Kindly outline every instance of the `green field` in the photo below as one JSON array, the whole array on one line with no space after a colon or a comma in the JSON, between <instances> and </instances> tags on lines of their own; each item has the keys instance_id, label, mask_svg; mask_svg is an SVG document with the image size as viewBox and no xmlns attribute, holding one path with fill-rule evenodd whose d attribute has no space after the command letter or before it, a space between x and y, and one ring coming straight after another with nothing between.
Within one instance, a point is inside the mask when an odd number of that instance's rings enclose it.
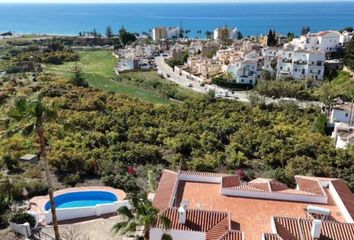
<instances>
[{"instance_id":1,"label":"green field","mask_svg":"<svg viewBox=\"0 0 354 240\"><path fill-rule=\"evenodd\" d=\"M67 62L61 65L46 65L45 68L46 72L59 75L69 79L75 66L78 66L82 69L83 75L90 86L99 89L106 91L110 91L138 98L146 102L164 104L171 102L165 96L147 87L145 88L133 83L136 81L129 81L119 80L114 71L115 66L117 61L108 50L98 50L96 51L78 51L80 58L80 62ZM141 75L146 81L150 81L153 79L161 79L155 72L145 72ZM122 76L131 75L136 73L127 73ZM125 77L121 78L125 80ZM132 77L127 79L133 79Z\"/></svg>"}]
</instances>

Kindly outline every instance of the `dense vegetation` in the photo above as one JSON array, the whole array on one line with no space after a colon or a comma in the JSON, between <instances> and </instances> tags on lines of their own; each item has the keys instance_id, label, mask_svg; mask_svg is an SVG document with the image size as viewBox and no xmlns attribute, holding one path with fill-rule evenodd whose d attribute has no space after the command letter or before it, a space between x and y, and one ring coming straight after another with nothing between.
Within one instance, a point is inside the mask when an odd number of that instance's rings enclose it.
<instances>
[{"instance_id":1,"label":"dense vegetation","mask_svg":"<svg viewBox=\"0 0 354 240\"><path fill-rule=\"evenodd\" d=\"M350 73L342 71L336 73L333 79L329 79L325 80L321 86L317 87L313 87L311 82L307 81L283 80L284 81L279 80L259 81L254 90L265 96L277 98L286 97L296 98L300 100L318 100L323 102L327 104L331 104L335 98L339 97L343 100L347 101L351 101L354 96L354 80L350 77Z\"/></svg>"},{"instance_id":2,"label":"dense vegetation","mask_svg":"<svg viewBox=\"0 0 354 240\"><path fill-rule=\"evenodd\" d=\"M59 111L55 121L45 123L47 143L51 148L48 156L56 188L83 184L87 181L100 181L104 184L122 189L128 192L150 191L154 188L159 170L164 167L175 169L187 169L199 171L212 171L233 172L242 168L249 179L256 177L273 177L292 185L296 174L309 174L317 176L340 177L346 181L354 191L354 147L344 150L336 150L331 138L325 135L325 116L317 109L299 109L291 103L279 103L278 105L248 104L224 100L216 100L212 94L200 96L167 83L154 72L133 72L122 74L119 78L115 78L112 69L114 65L113 57L105 50L90 52L84 51L76 52L63 48L59 53L68 52L74 56L78 55L81 61L65 62L61 65L43 64L40 60L34 62L42 68L28 74L9 74L0 80L0 163L2 173L0 181L0 210L0 226L7 223L5 216L12 199L24 199L22 192L25 187L29 197L47 192L46 186L42 181L42 169L38 163L24 163L19 161L20 156L29 153L38 153L38 144L35 136L25 136L19 133L6 135L10 131L17 132L19 128L26 130L26 125L13 122L8 119L8 112L15 101L22 98L34 100L40 92L45 103L55 103ZM327 82L320 88L311 93L321 99L332 98L338 95L349 96L353 93L353 85L347 73L340 73L336 79ZM144 101L121 94L121 86L134 87L139 90L135 96L145 100L147 91L165 100L164 104L157 104L153 101ZM16 64L23 61L20 53L9 58L2 67L8 64ZM306 91L305 86L296 87L285 85L295 92ZM184 101L175 103L166 99L173 98ZM42 49L31 53L43 54ZM274 88L279 93L287 90ZM95 61L95 57L105 61ZM73 71L77 65L77 71Z\"/></svg>"}]
</instances>

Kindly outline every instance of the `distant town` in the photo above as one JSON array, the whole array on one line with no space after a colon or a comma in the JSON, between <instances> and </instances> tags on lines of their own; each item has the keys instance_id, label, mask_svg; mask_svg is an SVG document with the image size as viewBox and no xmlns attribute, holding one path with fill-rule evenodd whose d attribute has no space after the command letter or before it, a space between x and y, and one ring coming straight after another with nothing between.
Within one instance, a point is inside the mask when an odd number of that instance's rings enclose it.
<instances>
[{"instance_id":1,"label":"distant town","mask_svg":"<svg viewBox=\"0 0 354 240\"><path fill-rule=\"evenodd\" d=\"M81 32L76 36L27 35L10 32L0 33L0 121L0 162L3 166L0 175L0 227L6 234L2 239L101 240L121 239L184 240L354 240L353 152L354 140L354 39L353 28L313 32L306 25L297 33L281 34L272 29L260 36L245 36L234 26L220 26L212 31L191 33L181 27L156 27L140 34L132 33L122 26L117 34L108 26L104 36L95 30ZM27 140L26 132L36 132Z\"/></svg>"}]
</instances>

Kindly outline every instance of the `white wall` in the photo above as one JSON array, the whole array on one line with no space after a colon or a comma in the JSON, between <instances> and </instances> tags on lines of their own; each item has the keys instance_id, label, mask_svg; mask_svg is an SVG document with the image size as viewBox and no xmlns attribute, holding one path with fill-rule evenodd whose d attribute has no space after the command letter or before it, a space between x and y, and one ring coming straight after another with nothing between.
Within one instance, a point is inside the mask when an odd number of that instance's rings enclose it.
<instances>
[{"instance_id":1,"label":"white wall","mask_svg":"<svg viewBox=\"0 0 354 240\"><path fill-rule=\"evenodd\" d=\"M331 181L329 184L329 191L331 194L337 206L340 210L345 219L348 223L354 223L354 221L350 214L346 208L341 198L334 187Z\"/></svg>"},{"instance_id":2,"label":"white wall","mask_svg":"<svg viewBox=\"0 0 354 240\"><path fill-rule=\"evenodd\" d=\"M337 109L333 109L331 113L331 117L330 122L332 123L336 122L349 123L350 115L350 113L342 110ZM352 119L354 119L354 111L352 114ZM346 115L347 113L347 117Z\"/></svg>"},{"instance_id":3,"label":"white wall","mask_svg":"<svg viewBox=\"0 0 354 240\"><path fill-rule=\"evenodd\" d=\"M21 224L17 224L12 222L8 223L10 224L10 228L17 233L22 234L20 235L27 237L25 238L29 238L32 234L31 233L31 231L29 223Z\"/></svg>"},{"instance_id":4,"label":"white wall","mask_svg":"<svg viewBox=\"0 0 354 240\"><path fill-rule=\"evenodd\" d=\"M116 201L116 202L109 204L100 204L95 206L89 207L72 208L68 208L56 209L57 217L58 221L61 221L75 219L79 218L96 216L100 216L104 214L114 213L115 212L121 207L125 206L129 206L129 202L127 201ZM52 222L52 215L50 210L45 212L45 219L48 224Z\"/></svg>"},{"instance_id":5,"label":"white wall","mask_svg":"<svg viewBox=\"0 0 354 240\"><path fill-rule=\"evenodd\" d=\"M272 192L266 192L246 191L229 189L225 188L221 188L221 194L226 195L244 197L263 199L282 200L300 202L320 203L325 204L329 201L327 196L319 196L303 195L286 193Z\"/></svg>"},{"instance_id":6,"label":"white wall","mask_svg":"<svg viewBox=\"0 0 354 240\"><path fill-rule=\"evenodd\" d=\"M202 232L187 231L175 230L171 229L171 230L164 232L166 233L170 235L171 235L173 240L205 240L206 238L206 233ZM162 236L164 233L161 229L157 228L154 228L150 229L150 240L161 240Z\"/></svg>"},{"instance_id":7,"label":"white wall","mask_svg":"<svg viewBox=\"0 0 354 240\"><path fill-rule=\"evenodd\" d=\"M179 180L188 181L197 182L214 183L221 183L222 177L216 176L208 176L190 175L180 174L179 176Z\"/></svg>"}]
</instances>

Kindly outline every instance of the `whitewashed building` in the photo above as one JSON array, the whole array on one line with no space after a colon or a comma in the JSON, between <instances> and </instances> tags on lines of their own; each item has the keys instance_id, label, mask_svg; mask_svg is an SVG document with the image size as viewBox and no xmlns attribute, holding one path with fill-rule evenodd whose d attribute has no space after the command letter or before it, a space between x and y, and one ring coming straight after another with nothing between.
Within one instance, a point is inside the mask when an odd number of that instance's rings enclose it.
<instances>
[{"instance_id":1,"label":"whitewashed building","mask_svg":"<svg viewBox=\"0 0 354 240\"><path fill-rule=\"evenodd\" d=\"M294 38L290 44L295 48L295 50L301 49L311 51L324 51L325 53L334 52L347 41L349 40L349 37L344 37L340 32L336 31L320 31L322 32L314 33L308 33L307 35L303 35L299 38Z\"/></svg>"},{"instance_id":2,"label":"whitewashed building","mask_svg":"<svg viewBox=\"0 0 354 240\"><path fill-rule=\"evenodd\" d=\"M336 148L345 149L349 146L354 144L354 126L349 126L348 124L344 123L335 123L335 125L334 130L332 134L332 138L335 139L335 144Z\"/></svg>"},{"instance_id":3,"label":"whitewashed building","mask_svg":"<svg viewBox=\"0 0 354 240\"><path fill-rule=\"evenodd\" d=\"M348 103L342 103L344 104L339 104L333 107L331 111L330 118L330 123L334 124L339 122L342 123L350 124L354 122L354 104Z\"/></svg>"},{"instance_id":4,"label":"whitewashed building","mask_svg":"<svg viewBox=\"0 0 354 240\"><path fill-rule=\"evenodd\" d=\"M294 51L294 50L290 48L286 48L279 52L277 67L277 78L287 77L291 77L295 79L310 79L319 81L323 80L324 71L325 53L320 51L308 51L299 49Z\"/></svg>"},{"instance_id":5,"label":"whitewashed building","mask_svg":"<svg viewBox=\"0 0 354 240\"><path fill-rule=\"evenodd\" d=\"M257 62L250 60L243 60L233 64L229 64L226 71L231 74L237 84L247 84L254 85L256 84L257 76Z\"/></svg>"}]
</instances>

